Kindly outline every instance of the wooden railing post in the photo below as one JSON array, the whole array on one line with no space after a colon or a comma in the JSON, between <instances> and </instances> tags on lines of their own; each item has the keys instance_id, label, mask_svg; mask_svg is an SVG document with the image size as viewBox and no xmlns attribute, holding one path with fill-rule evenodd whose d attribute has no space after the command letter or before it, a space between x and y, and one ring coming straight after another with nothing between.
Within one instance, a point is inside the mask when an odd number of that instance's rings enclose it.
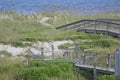
<instances>
[{"instance_id":1,"label":"wooden railing post","mask_svg":"<svg viewBox=\"0 0 120 80\"><path fill-rule=\"evenodd\" d=\"M115 69L115 80L120 80L120 49L116 49L115 53L114 54L114 60L115 62L114 61Z\"/></svg>"},{"instance_id":2,"label":"wooden railing post","mask_svg":"<svg viewBox=\"0 0 120 80\"><path fill-rule=\"evenodd\" d=\"M68 55L69 51L68 53L68 47L66 47L66 49L63 56L64 56L65 60L68 60Z\"/></svg>"},{"instance_id":3,"label":"wooden railing post","mask_svg":"<svg viewBox=\"0 0 120 80\"><path fill-rule=\"evenodd\" d=\"M120 26L119 29L118 39L120 39Z\"/></svg>"},{"instance_id":4,"label":"wooden railing post","mask_svg":"<svg viewBox=\"0 0 120 80\"><path fill-rule=\"evenodd\" d=\"M119 28L119 35L120 33L120 26Z\"/></svg>"},{"instance_id":5,"label":"wooden railing post","mask_svg":"<svg viewBox=\"0 0 120 80\"><path fill-rule=\"evenodd\" d=\"M44 57L44 51L43 53L44 48L41 48L41 58L43 61Z\"/></svg>"},{"instance_id":6,"label":"wooden railing post","mask_svg":"<svg viewBox=\"0 0 120 80\"><path fill-rule=\"evenodd\" d=\"M72 62L73 59L73 55L71 51L70 53L70 59Z\"/></svg>"},{"instance_id":7,"label":"wooden railing post","mask_svg":"<svg viewBox=\"0 0 120 80\"><path fill-rule=\"evenodd\" d=\"M106 31L106 35L110 34L109 33L109 23L107 23Z\"/></svg>"},{"instance_id":8,"label":"wooden railing post","mask_svg":"<svg viewBox=\"0 0 120 80\"><path fill-rule=\"evenodd\" d=\"M107 71L110 67L110 55L109 53L106 57L106 63Z\"/></svg>"},{"instance_id":9,"label":"wooden railing post","mask_svg":"<svg viewBox=\"0 0 120 80\"><path fill-rule=\"evenodd\" d=\"M64 26L64 30L66 33L67 29L67 28L68 27Z\"/></svg>"},{"instance_id":10,"label":"wooden railing post","mask_svg":"<svg viewBox=\"0 0 120 80\"><path fill-rule=\"evenodd\" d=\"M97 30L97 23L96 25L97 22L95 20L95 33L97 33L96 28Z\"/></svg>"},{"instance_id":11,"label":"wooden railing post","mask_svg":"<svg viewBox=\"0 0 120 80\"><path fill-rule=\"evenodd\" d=\"M78 57L79 49L79 45L77 41L75 49L76 57L77 59Z\"/></svg>"},{"instance_id":12,"label":"wooden railing post","mask_svg":"<svg viewBox=\"0 0 120 80\"><path fill-rule=\"evenodd\" d=\"M93 76L94 74L93 79L93 80L97 80L97 73L96 66L97 54L95 54L93 55L94 61L94 66L93 64L94 69L93 67L94 71L93 69Z\"/></svg>"},{"instance_id":13,"label":"wooden railing post","mask_svg":"<svg viewBox=\"0 0 120 80\"><path fill-rule=\"evenodd\" d=\"M79 80L79 75L77 74L79 74L76 66L75 65L74 63L73 65L74 75L76 75L76 80Z\"/></svg>"},{"instance_id":14,"label":"wooden railing post","mask_svg":"<svg viewBox=\"0 0 120 80\"><path fill-rule=\"evenodd\" d=\"M84 21L84 28L86 24L86 21Z\"/></svg>"},{"instance_id":15,"label":"wooden railing post","mask_svg":"<svg viewBox=\"0 0 120 80\"><path fill-rule=\"evenodd\" d=\"M90 50L91 48L90 53L90 55L92 55L92 51L93 45L90 45Z\"/></svg>"},{"instance_id":16,"label":"wooden railing post","mask_svg":"<svg viewBox=\"0 0 120 80\"><path fill-rule=\"evenodd\" d=\"M68 47L66 47L66 48L66 58L68 61L69 57L68 55L69 51Z\"/></svg>"},{"instance_id":17,"label":"wooden railing post","mask_svg":"<svg viewBox=\"0 0 120 80\"><path fill-rule=\"evenodd\" d=\"M51 45L52 49L52 59L54 60L55 59L54 52L54 45Z\"/></svg>"},{"instance_id":18,"label":"wooden railing post","mask_svg":"<svg viewBox=\"0 0 120 80\"><path fill-rule=\"evenodd\" d=\"M86 65L86 53L84 51L83 56L83 65Z\"/></svg>"}]
</instances>

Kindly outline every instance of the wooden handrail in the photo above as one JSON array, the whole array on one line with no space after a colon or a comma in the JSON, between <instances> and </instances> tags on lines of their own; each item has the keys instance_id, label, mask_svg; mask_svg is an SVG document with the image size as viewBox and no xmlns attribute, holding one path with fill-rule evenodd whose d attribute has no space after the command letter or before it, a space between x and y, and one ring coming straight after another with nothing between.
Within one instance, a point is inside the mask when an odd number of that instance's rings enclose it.
<instances>
[{"instance_id":1,"label":"wooden handrail","mask_svg":"<svg viewBox=\"0 0 120 80\"><path fill-rule=\"evenodd\" d=\"M105 23L103 24L108 24L120 26L120 24L119 23L111 22L108 20L107 19L103 20L99 19L95 20L89 19L85 19L83 20L77 21L67 24L57 27L56 29L59 29L67 27L73 25L84 22L100 22L98 23L102 24Z\"/></svg>"}]
</instances>

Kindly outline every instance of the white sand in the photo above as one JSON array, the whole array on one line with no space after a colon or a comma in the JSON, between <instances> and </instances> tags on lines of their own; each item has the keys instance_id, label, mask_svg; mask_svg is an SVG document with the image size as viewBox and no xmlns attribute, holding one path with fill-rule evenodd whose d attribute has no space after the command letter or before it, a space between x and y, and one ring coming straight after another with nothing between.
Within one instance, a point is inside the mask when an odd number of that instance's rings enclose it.
<instances>
[{"instance_id":1,"label":"white sand","mask_svg":"<svg viewBox=\"0 0 120 80\"><path fill-rule=\"evenodd\" d=\"M21 47L14 47L10 45L6 45L0 44L0 51L4 50L10 53L14 56L21 54L27 53L26 52L28 49L29 47L33 53L36 54L41 54L41 48L44 48L44 55L48 56L52 55L52 52L51 45L54 45L54 48L55 54L63 54L64 53L63 50L58 49L58 46L65 43L73 43L73 41L69 40L70 41L62 40L64 41L60 41L48 42L37 42L32 44L32 46L23 48Z\"/></svg>"},{"instance_id":2,"label":"white sand","mask_svg":"<svg viewBox=\"0 0 120 80\"><path fill-rule=\"evenodd\" d=\"M14 47L10 45L6 45L0 44L0 51L4 50L10 53L14 56L22 53L25 53L28 48L15 47Z\"/></svg>"}]
</instances>

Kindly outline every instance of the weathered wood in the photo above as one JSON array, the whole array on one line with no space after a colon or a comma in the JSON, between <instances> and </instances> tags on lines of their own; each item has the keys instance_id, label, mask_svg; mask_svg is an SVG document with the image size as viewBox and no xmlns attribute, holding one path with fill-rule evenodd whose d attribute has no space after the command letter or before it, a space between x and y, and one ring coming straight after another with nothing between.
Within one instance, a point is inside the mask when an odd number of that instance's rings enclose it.
<instances>
[{"instance_id":1,"label":"weathered wood","mask_svg":"<svg viewBox=\"0 0 120 80\"><path fill-rule=\"evenodd\" d=\"M60 29L71 26L72 25L80 23L89 22L100 22L100 23L105 25L107 23L111 25L115 25L119 26L120 24L112 22L99 20L93 20L89 19L86 19L82 20L71 23L58 27L55 29ZM83 23L83 25L84 25L84 24Z\"/></svg>"},{"instance_id":2,"label":"weathered wood","mask_svg":"<svg viewBox=\"0 0 120 80\"><path fill-rule=\"evenodd\" d=\"M54 60L55 59L54 52L54 45L51 45L52 51L52 59Z\"/></svg>"},{"instance_id":3,"label":"weathered wood","mask_svg":"<svg viewBox=\"0 0 120 80\"><path fill-rule=\"evenodd\" d=\"M106 68L102 67L98 67L96 66L97 60L97 54L94 54L93 57L94 61L93 62L94 64L93 65L89 65L85 64L85 61L84 59L86 58L84 58L85 54L83 56L83 61L84 63L82 64L78 64L78 63L74 65L77 67L83 70L92 71L93 71L94 77L93 75L93 80L97 80L97 71L98 73L107 74L115 74L115 80L120 80L120 49L117 49L114 53L114 69L110 68L110 60L113 55L107 54L106 57Z\"/></svg>"},{"instance_id":4,"label":"weathered wood","mask_svg":"<svg viewBox=\"0 0 120 80\"><path fill-rule=\"evenodd\" d=\"M70 53L70 59L72 62L73 59L73 55L71 51Z\"/></svg>"},{"instance_id":5,"label":"weathered wood","mask_svg":"<svg viewBox=\"0 0 120 80\"><path fill-rule=\"evenodd\" d=\"M93 73L94 75L93 80L97 80L97 75L96 64L96 60L97 54L95 54L93 55L94 61Z\"/></svg>"},{"instance_id":6,"label":"weathered wood","mask_svg":"<svg viewBox=\"0 0 120 80\"><path fill-rule=\"evenodd\" d=\"M102 19L96 19L98 20L111 22L120 23L120 19L104 19L100 18Z\"/></svg>"},{"instance_id":7,"label":"weathered wood","mask_svg":"<svg viewBox=\"0 0 120 80\"><path fill-rule=\"evenodd\" d=\"M114 59L115 63L114 61L115 69L115 80L120 80L120 49L117 49L115 52L114 58L115 60Z\"/></svg>"},{"instance_id":8,"label":"weathered wood","mask_svg":"<svg viewBox=\"0 0 120 80\"><path fill-rule=\"evenodd\" d=\"M44 48L41 48L41 59L44 59Z\"/></svg>"},{"instance_id":9,"label":"weathered wood","mask_svg":"<svg viewBox=\"0 0 120 80\"><path fill-rule=\"evenodd\" d=\"M79 49L79 45L77 41L76 43L75 51L76 55L76 58L78 58Z\"/></svg>"},{"instance_id":10,"label":"weathered wood","mask_svg":"<svg viewBox=\"0 0 120 80\"><path fill-rule=\"evenodd\" d=\"M110 68L107 70L106 68L100 67L96 67L96 69L98 73L109 74L114 74L115 70L114 72L114 69ZM75 64L75 66L83 70L92 71L93 71L94 66L89 65L85 65Z\"/></svg>"},{"instance_id":11,"label":"weathered wood","mask_svg":"<svg viewBox=\"0 0 120 80\"><path fill-rule=\"evenodd\" d=\"M97 22L95 20L95 24L93 25L95 25L94 32L96 33L97 26Z\"/></svg>"},{"instance_id":12,"label":"weathered wood","mask_svg":"<svg viewBox=\"0 0 120 80\"><path fill-rule=\"evenodd\" d=\"M93 20L89 19L85 19L83 20L77 21L72 23L61 26L56 28L56 29L60 29L58 30L63 29L73 29L77 31L82 31L92 33L90 32L95 33L101 33L99 34L103 33L111 36L116 37L118 38L120 34L120 24L115 22L116 21L118 22L120 20L115 20L113 19L114 20L110 19L100 20L101 19ZM104 31L99 30L97 27L97 26L101 26L99 25L104 26L106 27L101 29L104 29ZM91 27L96 26L93 28ZM113 20L114 22L112 22ZM87 28L88 27L90 28ZM114 29L111 29L112 28Z\"/></svg>"},{"instance_id":13,"label":"weathered wood","mask_svg":"<svg viewBox=\"0 0 120 80\"><path fill-rule=\"evenodd\" d=\"M103 34L110 33L108 35L118 38L120 34L120 33L115 30L113 31L114 30L110 30L106 31L106 29L96 29L96 32L96 33L101 34L102 33ZM85 28L81 30L77 30L79 31L83 31L87 33L94 33L95 31L94 29Z\"/></svg>"},{"instance_id":14,"label":"weathered wood","mask_svg":"<svg viewBox=\"0 0 120 80\"><path fill-rule=\"evenodd\" d=\"M83 63L85 66L86 62L86 53L85 52L82 54L83 58Z\"/></svg>"},{"instance_id":15,"label":"weathered wood","mask_svg":"<svg viewBox=\"0 0 120 80\"><path fill-rule=\"evenodd\" d=\"M69 55L69 50L67 46L66 48L66 60L70 59L69 58L68 53Z\"/></svg>"},{"instance_id":16,"label":"weathered wood","mask_svg":"<svg viewBox=\"0 0 120 80\"><path fill-rule=\"evenodd\" d=\"M110 67L110 55L109 53L106 57L106 66L108 70Z\"/></svg>"}]
</instances>

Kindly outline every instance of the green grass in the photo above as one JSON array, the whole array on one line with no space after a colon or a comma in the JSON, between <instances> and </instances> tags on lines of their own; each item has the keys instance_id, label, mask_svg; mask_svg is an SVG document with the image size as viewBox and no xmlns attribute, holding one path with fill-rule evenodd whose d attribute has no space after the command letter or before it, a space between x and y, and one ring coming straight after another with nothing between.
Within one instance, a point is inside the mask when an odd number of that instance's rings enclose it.
<instances>
[{"instance_id":1,"label":"green grass","mask_svg":"<svg viewBox=\"0 0 120 80\"><path fill-rule=\"evenodd\" d=\"M70 63L66 61L44 61L36 60L32 62L31 62L29 66L23 70L19 72L16 76L17 79L19 80L23 78L27 78L29 80L49 80L58 78L58 80L60 79L63 80L74 80L76 79L72 72L72 63Z\"/></svg>"},{"instance_id":2,"label":"green grass","mask_svg":"<svg viewBox=\"0 0 120 80\"><path fill-rule=\"evenodd\" d=\"M17 80L15 79L19 80L23 79L34 80L76 80L77 78L75 74L74 76L73 68L73 64L72 62L64 61L65 60L49 61L34 60L30 62L29 61L29 65L25 67L26 66L24 66L22 61L17 59L14 60L7 57L3 58L1 58L0 61L0 80ZM91 80L93 75L92 76L91 72L84 71L78 70L79 74L78 73L79 77L79 80ZM111 79L109 80L114 80L114 76L106 75L98 75L98 80L106 80Z\"/></svg>"},{"instance_id":3,"label":"green grass","mask_svg":"<svg viewBox=\"0 0 120 80\"><path fill-rule=\"evenodd\" d=\"M115 77L112 75L103 75L99 77L98 80L115 80Z\"/></svg>"},{"instance_id":4,"label":"green grass","mask_svg":"<svg viewBox=\"0 0 120 80\"><path fill-rule=\"evenodd\" d=\"M23 41L21 40L28 41L50 41L66 39L75 39L77 35L77 33L69 31L65 32L59 32L55 30L55 26L56 27L72 22L83 19L88 19L105 18L120 18L120 15L119 17L118 13L109 13L93 15L87 15L83 16L70 14L64 14L56 13L52 14L48 13L50 14L45 13L41 14L26 15L22 15L14 12L3 12L5 13L0 13L0 16L5 17L3 16L7 16L8 17L4 19L0 19L0 42L4 41L6 42L10 42ZM45 17L51 17L50 21L46 21L51 25L53 26L46 26L37 21Z\"/></svg>"},{"instance_id":5,"label":"green grass","mask_svg":"<svg viewBox=\"0 0 120 80\"><path fill-rule=\"evenodd\" d=\"M5 55L3 56L11 57L13 55L11 53L7 53L9 52L2 50L4 51L0 51L0 55Z\"/></svg>"},{"instance_id":6,"label":"green grass","mask_svg":"<svg viewBox=\"0 0 120 80\"><path fill-rule=\"evenodd\" d=\"M0 61L0 80L11 80L9 79L13 80L14 76L15 76L15 72L19 72L18 71L23 69L24 66L23 65L22 60L16 59L11 59L8 57L6 57L2 58L1 56Z\"/></svg>"},{"instance_id":7,"label":"green grass","mask_svg":"<svg viewBox=\"0 0 120 80\"><path fill-rule=\"evenodd\" d=\"M79 47L81 47L83 49L89 48L90 45L93 45L93 51L96 52L102 52L106 54L109 53L114 53L114 50L119 47L120 47L120 41L109 36L105 36L100 34L88 34L80 32L79 33L72 30L69 30L65 32L63 31L56 31L56 27L72 22L83 19L88 19L107 18L120 18L120 17L119 13L108 13L93 15L79 15L67 14L53 13L55 14L45 13L40 14L26 15L20 14L13 12L9 12L5 11L7 12L1 12L0 15L0 43L6 44L10 44L13 46L18 47L22 47L31 46L31 44L29 43L22 43L25 41L35 42L36 41L47 41L66 40L71 40L79 42ZM4 52L6 51L1 51L0 54L2 54L7 55L3 58L0 58L0 80L13 80L13 78L18 78L18 80L22 78L25 78L25 76L30 80L76 80L76 78L73 74L72 63L71 63L64 61L39 61L39 60L31 62L29 66L28 67L24 67L22 60L14 59L10 59L9 56L11 56L10 53ZM47 23L51 25L52 26L47 26L39 22L40 18L41 19L45 17L51 17L51 19L45 22ZM65 44L58 47L63 49L67 47L68 46L72 46L76 44ZM80 75L80 80L87 80L86 76ZM103 79L108 80L103 76L102 76L98 79L101 80ZM90 75L85 72L84 74L86 75Z\"/></svg>"}]
</instances>

